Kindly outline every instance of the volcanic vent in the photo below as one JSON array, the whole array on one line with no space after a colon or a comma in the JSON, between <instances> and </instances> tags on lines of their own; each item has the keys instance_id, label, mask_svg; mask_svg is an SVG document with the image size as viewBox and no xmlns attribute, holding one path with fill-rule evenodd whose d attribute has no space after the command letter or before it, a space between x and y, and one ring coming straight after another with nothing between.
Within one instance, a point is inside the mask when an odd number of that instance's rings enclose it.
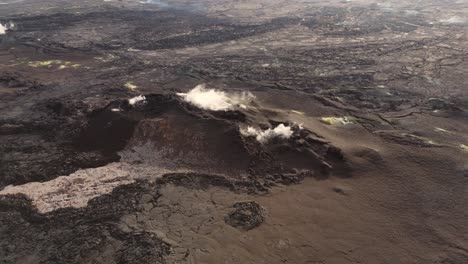
<instances>
[{"instance_id":1,"label":"volcanic vent","mask_svg":"<svg viewBox=\"0 0 468 264\"><path fill-rule=\"evenodd\" d=\"M63 207L84 207L90 199L111 191L117 186L131 183L138 179L156 180L169 174L194 174L217 177L223 177L226 181L249 182L263 189L276 182L289 183L300 181L304 176L326 177L335 171L346 167L346 163L340 149L333 146L319 135L299 125L287 120L278 120L281 116L263 108L252 93L228 93L199 86L187 93L175 94L148 94L129 99L114 100L105 107L90 114L86 125L72 141L76 149L85 153L98 152L105 156L120 155L120 160L97 168L81 169L67 176L62 176L44 183L33 183L5 188L0 194L23 193L31 198L41 212L47 212Z\"/></svg>"}]
</instances>

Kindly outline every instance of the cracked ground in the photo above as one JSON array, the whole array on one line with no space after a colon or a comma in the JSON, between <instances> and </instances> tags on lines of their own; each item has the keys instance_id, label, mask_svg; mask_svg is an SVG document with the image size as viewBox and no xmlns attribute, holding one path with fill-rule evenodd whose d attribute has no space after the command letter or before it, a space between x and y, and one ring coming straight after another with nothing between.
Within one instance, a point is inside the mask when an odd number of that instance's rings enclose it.
<instances>
[{"instance_id":1,"label":"cracked ground","mask_svg":"<svg viewBox=\"0 0 468 264\"><path fill-rule=\"evenodd\" d=\"M240 263L435 263L468 264L468 195L468 0L405 1L341 0L322 1L246 0L166 0L88 0L70 1L48 0L0 0L0 263ZM195 90L217 95L227 107L218 109L189 100Z\"/></svg>"}]
</instances>

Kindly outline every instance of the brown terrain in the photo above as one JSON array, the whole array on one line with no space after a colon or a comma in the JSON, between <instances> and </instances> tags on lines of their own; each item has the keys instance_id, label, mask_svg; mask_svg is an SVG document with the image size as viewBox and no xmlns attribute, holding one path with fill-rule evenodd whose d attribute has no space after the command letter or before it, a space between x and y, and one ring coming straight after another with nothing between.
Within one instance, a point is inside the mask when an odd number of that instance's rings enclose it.
<instances>
[{"instance_id":1,"label":"brown terrain","mask_svg":"<svg viewBox=\"0 0 468 264\"><path fill-rule=\"evenodd\" d=\"M403 1L221 0L114 0L0 0L0 263L133 263L137 264L162 263L307 263L322 264L355 263L415 263L468 264L468 0Z\"/></svg>"}]
</instances>

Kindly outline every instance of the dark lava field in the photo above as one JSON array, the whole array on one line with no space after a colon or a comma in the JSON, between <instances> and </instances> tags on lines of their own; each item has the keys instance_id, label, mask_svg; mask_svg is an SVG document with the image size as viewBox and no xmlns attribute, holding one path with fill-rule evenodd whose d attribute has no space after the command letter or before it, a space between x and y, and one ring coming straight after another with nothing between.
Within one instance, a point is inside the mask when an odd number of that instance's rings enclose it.
<instances>
[{"instance_id":1,"label":"dark lava field","mask_svg":"<svg viewBox=\"0 0 468 264\"><path fill-rule=\"evenodd\" d=\"M237 264L283 263L334 264L358 263L371 264L468 264L468 0L387 1L361 0L199 0L0 0L0 264L93 263L116 264L190 263Z\"/></svg>"}]
</instances>

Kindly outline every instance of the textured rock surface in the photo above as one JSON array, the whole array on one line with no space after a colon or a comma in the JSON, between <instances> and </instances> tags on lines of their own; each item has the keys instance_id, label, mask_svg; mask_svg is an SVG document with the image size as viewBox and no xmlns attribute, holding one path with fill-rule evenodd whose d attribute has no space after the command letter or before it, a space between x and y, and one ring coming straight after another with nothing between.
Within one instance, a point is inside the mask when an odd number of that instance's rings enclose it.
<instances>
[{"instance_id":1,"label":"textured rock surface","mask_svg":"<svg viewBox=\"0 0 468 264\"><path fill-rule=\"evenodd\" d=\"M0 0L0 24L5 26L5 34L0 35L0 263L400 263L468 263L466 237L466 186L468 132L467 53L467 1L444 0L411 2L360 0L347 1L265 0L148 1L130 0L114 1ZM181 95L202 84L221 91L229 102L229 111L212 111L198 100L185 100ZM255 135L241 132L250 127L252 131L272 131L280 126L284 135L259 142ZM248 93L248 100L231 99ZM131 98L143 99L131 104Z\"/></svg>"}]
</instances>

